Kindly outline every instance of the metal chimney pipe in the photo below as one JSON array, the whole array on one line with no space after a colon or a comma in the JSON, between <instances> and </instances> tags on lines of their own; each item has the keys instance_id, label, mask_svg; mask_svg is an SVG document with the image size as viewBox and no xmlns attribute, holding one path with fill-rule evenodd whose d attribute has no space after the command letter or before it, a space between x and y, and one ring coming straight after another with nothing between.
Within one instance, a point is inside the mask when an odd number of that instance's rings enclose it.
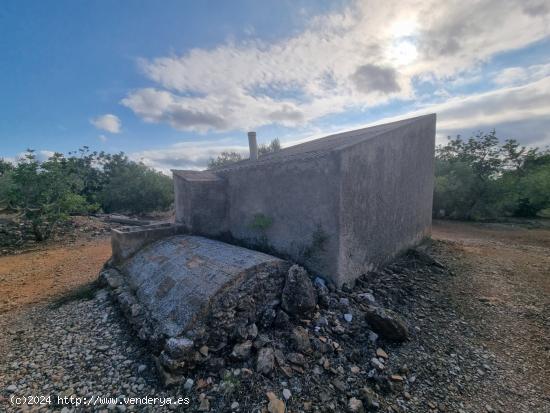
<instances>
[{"instance_id":1,"label":"metal chimney pipe","mask_svg":"<svg viewBox=\"0 0 550 413\"><path fill-rule=\"evenodd\" d=\"M250 154L249 160L257 160L258 156L258 150L256 136L256 132L248 132L248 137Z\"/></svg>"}]
</instances>

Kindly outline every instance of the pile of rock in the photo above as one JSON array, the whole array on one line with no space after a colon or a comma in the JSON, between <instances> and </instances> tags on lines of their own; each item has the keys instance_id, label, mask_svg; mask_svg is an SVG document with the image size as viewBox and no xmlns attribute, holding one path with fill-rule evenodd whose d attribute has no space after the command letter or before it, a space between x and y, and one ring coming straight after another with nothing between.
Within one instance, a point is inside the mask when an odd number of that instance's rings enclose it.
<instances>
[{"instance_id":1,"label":"pile of rock","mask_svg":"<svg viewBox=\"0 0 550 413\"><path fill-rule=\"evenodd\" d=\"M311 371L324 370L337 373L343 357L350 357L360 365L371 365L371 377L378 377L384 370L384 352L375 355L375 343L379 335L388 340L401 341L408 338L408 329L399 316L392 311L378 307L371 293L338 290L320 278L312 279L304 268L294 264L286 272L278 271L253 273L224 289L192 323L192 327L176 336L167 336L152 322L153 318L124 282L124 276L112 267L102 271L101 277L111 288L124 313L138 331L138 335L149 343L161 376L166 385L177 383L199 367L201 372L216 374L227 369L238 369L258 373L268 377L281 374L286 377Z\"/></svg>"},{"instance_id":2,"label":"pile of rock","mask_svg":"<svg viewBox=\"0 0 550 413\"><path fill-rule=\"evenodd\" d=\"M31 224L25 221L21 221L17 219L0 219L0 253L4 254L12 251L24 245L33 244L35 241L35 237L33 233Z\"/></svg>"}]
</instances>

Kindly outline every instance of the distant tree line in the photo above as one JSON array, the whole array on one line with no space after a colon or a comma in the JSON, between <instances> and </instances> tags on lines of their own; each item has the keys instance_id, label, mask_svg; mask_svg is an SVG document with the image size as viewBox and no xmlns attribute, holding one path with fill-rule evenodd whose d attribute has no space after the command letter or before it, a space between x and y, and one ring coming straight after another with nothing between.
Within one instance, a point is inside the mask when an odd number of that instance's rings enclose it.
<instances>
[{"instance_id":1,"label":"distant tree line","mask_svg":"<svg viewBox=\"0 0 550 413\"><path fill-rule=\"evenodd\" d=\"M0 209L14 211L31 226L35 237L38 241L46 239L54 234L59 224L67 220L71 214L85 214L99 211L137 214L168 209L173 202L173 190L171 178L141 163L130 160L124 153L113 154L90 152L87 146L66 156L57 153L40 163L33 150L28 150L24 157L17 160L15 164L0 159Z\"/></svg>"},{"instance_id":2,"label":"distant tree line","mask_svg":"<svg viewBox=\"0 0 550 413\"><path fill-rule=\"evenodd\" d=\"M208 162L208 169L212 169L214 168L223 166L243 160L242 154L234 151L224 151L215 158L210 158ZM258 148L258 155L261 156L281 150L281 145L279 139L275 138L268 144L261 144Z\"/></svg>"},{"instance_id":3,"label":"distant tree line","mask_svg":"<svg viewBox=\"0 0 550 413\"><path fill-rule=\"evenodd\" d=\"M434 216L471 220L487 220L506 216L525 217L536 217L550 208L550 151L537 148L529 148L519 145L517 141L510 139L501 144L494 130L489 133L479 133L467 139L457 136L437 148L435 166Z\"/></svg>"}]
</instances>

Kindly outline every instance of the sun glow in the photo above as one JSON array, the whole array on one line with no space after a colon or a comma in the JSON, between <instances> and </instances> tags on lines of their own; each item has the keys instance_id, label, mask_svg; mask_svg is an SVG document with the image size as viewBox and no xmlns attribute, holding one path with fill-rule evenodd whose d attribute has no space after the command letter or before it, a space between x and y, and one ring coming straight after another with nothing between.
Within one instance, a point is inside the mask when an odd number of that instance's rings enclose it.
<instances>
[{"instance_id":1,"label":"sun glow","mask_svg":"<svg viewBox=\"0 0 550 413\"><path fill-rule=\"evenodd\" d=\"M401 66L409 64L416 60L418 53L415 41L418 29L418 23L414 20L399 20L390 26L390 32L392 40L388 49L388 58L396 65Z\"/></svg>"},{"instance_id":2,"label":"sun glow","mask_svg":"<svg viewBox=\"0 0 550 413\"><path fill-rule=\"evenodd\" d=\"M407 37L415 35L417 31L418 23L414 20L399 20L392 24L390 31L391 35L395 38L400 38Z\"/></svg>"},{"instance_id":3,"label":"sun glow","mask_svg":"<svg viewBox=\"0 0 550 413\"><path fill-rule=\"evenodd\" d=\"M418 53L416 45L412 42L407 40L401 40L395 42L390 48L389 53L389 57L391 61L398 65L406 65L411 63L417 59Z\"/></svg>"}]
</instances>

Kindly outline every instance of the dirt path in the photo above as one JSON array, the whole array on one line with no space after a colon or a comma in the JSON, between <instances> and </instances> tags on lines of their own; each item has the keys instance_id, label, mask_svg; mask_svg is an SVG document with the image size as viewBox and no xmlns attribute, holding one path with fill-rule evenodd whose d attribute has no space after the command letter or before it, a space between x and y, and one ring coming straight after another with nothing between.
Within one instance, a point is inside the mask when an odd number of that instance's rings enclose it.
<instances>
[{"instance_id":1,"label":"dirt path","mask_svg":"<svg viewBox=\"0 0 550 413\"><path fill-rule=\"evenodd\" d=\"M453 254L451 266L458 275L449 282L446 293L455 304L461 316L470 324L480 345L494 353L500 365L498 388L488 389L494 393L492 399L497 401L499 393L512 398L514 406L507 406L505 411L550 411L550 383L547 378L550 367L550 229L528 229L506 225L480 225L440 221L434 223L433 238L449 243Z\"/></svg>"},{"instance_id":2,"label":"dirt path","mask_svg":"<svg viewBox=\"0 0 550 413\"><path fill-rule=\"evenodd\" d=\"M0 257L0 314L27 307L32 304L50 300L75 289L97 278L99 270L111 254L110 240L107 236L97 239L84 241L68 245L59 245L44 250L27 252L20 254Z\"/></svg>"}]
</instances>

